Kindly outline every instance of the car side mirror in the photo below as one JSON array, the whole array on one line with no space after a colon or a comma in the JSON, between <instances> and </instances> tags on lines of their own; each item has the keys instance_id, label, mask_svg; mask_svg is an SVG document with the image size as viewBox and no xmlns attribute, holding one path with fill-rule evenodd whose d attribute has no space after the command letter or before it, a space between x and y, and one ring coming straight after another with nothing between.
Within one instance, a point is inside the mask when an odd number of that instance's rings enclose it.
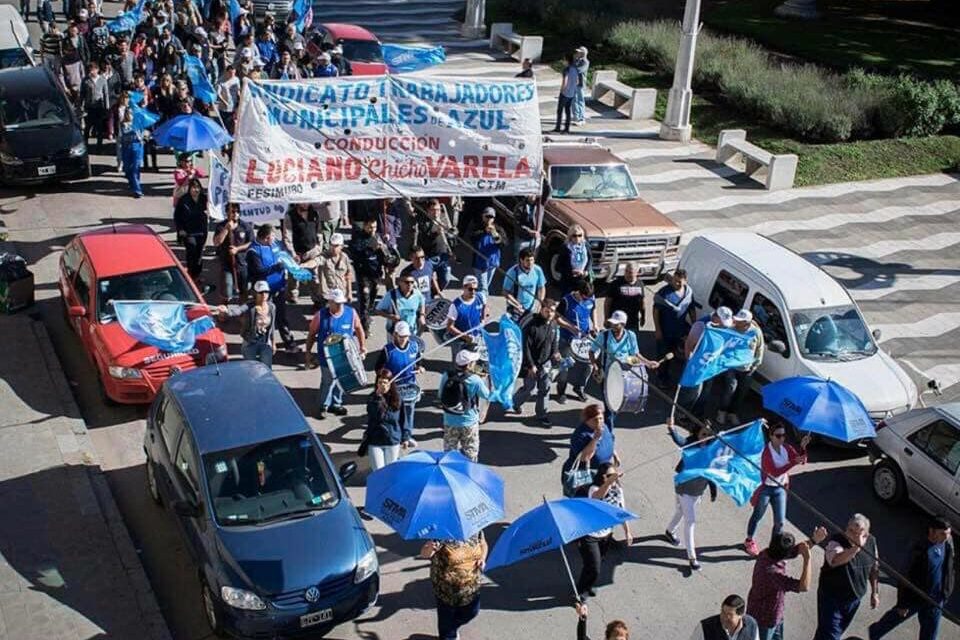
<instances>
[{"instance_id":1,"label":"car side mirror","mask_svg":"<svg viewBox=\"0 0 960 640\"><path fill-rule=\"evenodd\" d=\"M768 347L770 351L777 353L786 358L787 356L787 349L786 345L783 341L779 340L773 340L768 343Z\"/></svg>"},{"instance_id":2,"label":"car side mirror","mask_svg":"<svg viewBox=\"0 0 960 640\"><path fill-rule=\"evenodd\" d=\"M71 305L68 309L68 315L71 317L82 317L86 316L86 310L85 306L81 305Z\"/></svg>"},{"instance_id":3,"label":"car side mirror","mask_svg":"<svg viewBox=\"0 0 960 640\"><path fill-rule=\"evenodd\" d=\"M871 333L874 340L879 341L881 338L882 333L880 329L873 329Z\"/></svg>"},{"instance_id":4,"label":"car side mirror","mask_svg":"<svg viewBox=\"0 0 960 640\"><path fill-rule=\"evenodd\" d=\"M194 518L200 516L200 506L192 501L186 500L181 501L176 501L172 503L173 512L180 516Z\"/></svg>"},{"instance_id":5,"label":"car side mirror","mask_svg":"<svg viewBox=\"0 0 960 640\"><path fill-rule=\"evenodd\" d=\"M343 464L339 469L339 476L342 482L345 482L356 473L358 467L355 461L351 461Z\"/></svg>"}]
</instances>

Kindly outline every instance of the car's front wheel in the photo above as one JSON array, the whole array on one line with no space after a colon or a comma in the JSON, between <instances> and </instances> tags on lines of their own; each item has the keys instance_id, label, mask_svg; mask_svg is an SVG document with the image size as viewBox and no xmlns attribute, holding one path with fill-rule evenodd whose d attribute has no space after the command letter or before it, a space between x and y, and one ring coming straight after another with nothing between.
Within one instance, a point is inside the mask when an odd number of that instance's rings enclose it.
<instances>
[{"instance_id":1,"label":"car's front wheel","mask_svg":"<svg viewBox=\"0 0 960 640\"><path fill-rule=\"evenodd\" d=\"M875 496L884 503L895 504L900 502L906 497L906 484L903 474L896 464L885 458L875 465L873 469L872 485Z\"/></svg>"},{"instance_id":2,"label":"car's front wheel","mask_svg":"<svg viewBox=\"0 0 960 640\"><path fill-rule=\"evenodd\" d=\"M205 618L212 632L218 637L225 637L225 633L220 618L216 600L214 595L204 579L201 584L202 590L202 604Z\"/></svg>"}]
</instances>

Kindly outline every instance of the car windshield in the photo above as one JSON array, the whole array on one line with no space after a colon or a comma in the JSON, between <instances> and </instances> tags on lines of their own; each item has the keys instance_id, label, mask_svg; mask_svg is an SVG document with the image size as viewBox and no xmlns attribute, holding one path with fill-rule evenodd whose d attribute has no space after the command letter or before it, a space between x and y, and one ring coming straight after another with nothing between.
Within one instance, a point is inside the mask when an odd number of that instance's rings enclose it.
<instances>
[{"instance_id":1,"label":"car windshield","mask_svg":"<svg viewBox=\"0 0 960 640\"><path fill-rule=\"evenodd\" d=\"M180 269L175 266L161 269L132 274L127 274L98 280L97 306L99 323L107 323L116 319L111 300L151 300L164 301L199 302L192 287L190 287Z\"/></svg>"},{"instance_id":2,"label":"car windshield","mask_svg":"<svg viewBox=\"0 0 960 640\"><path fill-rule=\"evenodd\" d=\"M331 508L339 502L339 493L328 466L323 460L311 434L298 434L253 445L209 454L203 456L210 496L217 521L222 527L259 524L308 515L314 512Z\"/></svg>"},{"instance_id":3,"label":"car windshield","mask_svg":"<svg viewBox=\"0 0 960 640\"><path fill-rule=\"evenodd\" d=\"M50 92L43 95L30 95L18 94L10 90L2 99L2 106L3 124L7 130L36 127L61 125L70 122L68 107L62 96L51 87Z\"/></svg>"},{"instance_id":4,"label":"car windshield","mask_svg":"<svg viewBox=\"0 0 960 640\"><path fill-rule=\"evenodd\" d=\"M343 56L348 60L352 62L377 63L383 63L384 59L380 42L364 40L340 39L339 43L343 50Z\"/></svg>"},{"instance_id":5,"label":"car windshield","mask_svg":"<svg viewBox=\"0 0 960 640\"><path fill-rule=\"evenodd\" d=\"M0 69L31 66L30 60L26 52L20 48L0 50Z\"/></svg>"},{"instance_id":6,"label":"car windshield","mask_svg":"<svg viewBox=\"0 0 960 640\"><path fill-rule=\"evenodd\" d=\"M811 359L856 360L876 354L877 347L859 311L853 305L824 309L799 310L792 312L792 324L802 356Z\"/></svg>"},{"instance_id":7,"label":"car windshield","mask_svg":"<svg viewBox=\"0 0 960 640\"><path fill-rule=\"evenodd\" d=\"M621 200L638 198L638 194L634 181L626 165L613 165L553 166L550 170L552 192L551 197L558 199Z\"/></svg>"}]
</instances>

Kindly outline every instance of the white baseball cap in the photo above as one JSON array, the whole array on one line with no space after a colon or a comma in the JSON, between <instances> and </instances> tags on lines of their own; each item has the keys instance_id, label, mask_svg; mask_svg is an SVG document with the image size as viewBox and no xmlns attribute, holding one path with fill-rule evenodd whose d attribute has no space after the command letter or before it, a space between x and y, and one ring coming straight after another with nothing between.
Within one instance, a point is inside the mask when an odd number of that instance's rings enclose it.
<instances>
[{"instance_id":1,"label":"white baseball cap","mask_svg":"<svg viewBox=\"0 0 960 640\"><path fill-rule=\"evenodd\" d=\"M262 292L267 294L270 290L269 284L265 280L261 280L254 283L253 290L258 293Z\"/></svg>"},{"instance_id":2,"label":"white baseball cap","mask_svg":"<svg viewBox=\"0 0 960 640\"><path fill-rule=\"evenodd\" d=\"M622 325L626 324L627 320L627 316L625 312L621 310L618 310L613 312L613 313L607 321L611 324Z\"/></svg>"},{"instance_id":3,"label":"white baseball cap","mask_svg":"<svg viewBox=\"0 0 960 640\"><path fill-rule=\"evenodd\" d=\"M479 282L476 276L468 275L463 278L462 283L463 287L466 287L468 285L479 285Z\"/></svg>"},{"instance_id":4,"label":"white baseball cap","mask_svg":"<svg viewBox=\"0 0 960 640\"><path fill-rule=\"evenodd\" d=\"M728 328L733 326L733 312L729 307L721 306L715 311L715 314L719 319L722 326Z\"/></svg>"},{"instance_id":5,"label":"white baseball cap","mask_svg":"<svg viewBox=\"0 0 960 640\"><path fill-rule=\"evenodd\" d=\"M463 349L456 355L456 362L457 366L464 367L480 359L480 355L476 352L468 349Z\"/></svg>"},{"instance_id":6,"label":"white baseball cap","mask_svg":"<svg viewBox=\"0 0 960 640\"><path fill-rule=\"evenodd\" d=\"M753 319L753 313L746 309L742 309L736 313L732 319L736 322L751 322Z\"/></svg>"},{"instance_id":7,"label":"white baseball cap","mask_svg":"<svg viewBox=\"0 0 960 640\"><path fill-rule=\"evenodd\" d=\"M395 335L402 336L411 336L411 329L409 324L405 321L400 320L396 323L394 327L394 331Z\"/></svg>"},{"instance_id":8,"label":"white baseball cap","mask_svg":"<svg viewBox=\"0 0 960 640\"><path fill-rule=\"evenodd\" d=\"M342 289L331 289L327 297L328 301L341 304L346 303L347 299Z\"/></svg>"},{"instance_id":9,"label":"white baseball cap","mask_svg":"<svg viewBox=\"0 0 960 640\"><path fill-rule=\"evenodd\" d=\"M330 238L330 245L344 245L344 236L340 233L333 233Z\"/></svg>"}]
</instances>

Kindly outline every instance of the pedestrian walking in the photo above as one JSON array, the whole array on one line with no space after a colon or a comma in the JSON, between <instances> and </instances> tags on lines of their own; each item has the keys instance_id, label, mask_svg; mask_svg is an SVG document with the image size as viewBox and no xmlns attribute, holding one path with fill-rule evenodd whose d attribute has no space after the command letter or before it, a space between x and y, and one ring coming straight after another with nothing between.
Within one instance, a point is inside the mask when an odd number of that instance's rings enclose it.
<instances>
[{"instance_id":1,"label":"pedestrian walking","mask_svg":"<svg viewBox=\"0 0 960 640\"><path fill-rule=\"evenodd\" d=\"M605 418L602 404L590 403L581 412L581 421L571 436L568 457L562 467L561 482L565 495L575 495L582 487L591 484L601 465L608 463L619 463L619 457L616 451L614 434L611 426Z\"/></svg>"},{"instance_id":2,"label":"pedestrian walking","mask_svg":"<svg viewBox=\"0 0 960 640\"><path fill-rule=\"evenodd\" d=\"M276 351L276 333L275 329L276 313L276 307L270 300L270 287L266 281L260 280L253 285L254 301L245 304L235 305L225 305L218 308L222 317L241 317L241 336L243 340L241 347L241 352L245 360L256 360L261 362L272 369L273 356Z\"/></svg>"},{"instance_id":3,"label":"pedestrian walking","mask_svg":"<svg viewBox=\"0 0 960 640\"><path fill-rule=\"evenodd\" d=\"M457 450L476 463L479 453L479 425L480 421L479 404L480 399L489 399L490 393L486 383L472 370L472 366L479 360L479 355L474 351L463 349L455 356L455 368L447 371L442 374L438 392L443 412L443 451Z\"/></svg>"},{"instance_id":4,"label":"pedestrian walking","mask_svg":"<svg viewBox=\"0 0 960 640\"><path fill-rule=\"evenodd\" d=\"M560 364L561 358L560 351L559 328L555 320L557 302L546 297L541 304L540 311L522 326L522 363L520 373L522 385L513 396L513 413L522 416L522 408L535 388L537 393L535 413L541 426L550 427L552 423L547 413L546 403L553 374Z\"/></svg>"},{"instance_id":5,"label":"pedestrian walking","mask_svg":"<svg viewBox=\"0 0 960 640\"><path fill-rule=\"evenodd\" d=\"M621 311L626 315L625 328L633 332L638 339L640 328L645 325L646 314L645 309L645 288L639 277L639 271L636 263L629 262L625 265L623 275L616 278L608 284L604 308L604 317L609 319L615 311Z\"/></svg>"},{"instance_id":6,"label":"pedestrian walking","mask_svg":"<svg viewBox=\"0 0 960 640\"><path fill-rule=\"evenodd\" d=\"M587 82L587 75L590 64L587 58L588 50L585 46L580 46L575 50L573 58L574 64L578 74L577 80L576 91L572 107L572 116L573 124L580 126L585 125L585 99L584 92Z\"/></svg>"},{"instance_id":7,"label":"pedestrian walking","mask_svg":"<svg viewBox=\"0 0 960 640\"><path fill-rule=\"evenodd\" d=\"M518 202L513 210L514 220L514 255L519 260L520 253L524 248L537 249L540 233L538 224L541 205L540 197L531 194Z\"/></svg>"},{"instance_id":8,"label":"pedestrian walking","mask_svg":"<svg viewBox=\"0 0 960 640\"><path fill-rule=\"evenodd\" d=\"M750 502L754 507L747 528L747 536L744 543L744 548L749 555L754 556L758 555L759 549L754 539L757 528L768 507L772 504L774 516L773 538L781 533L786 515L787 491L789 484L789 473L795 466L805 464L807 460L806 449L810 441L810 434L805 435L801 441L799 451L786 442L786 427L781 423L776 423L770 429L768 442L761 455L761 484L754 492Z\"/></svg>"},{"instance_id":9,"label":"pedestrian walking","mask_svg":"<svg viewBox=\"0 0 960 640\"><path fill-rule=\"evenodd\" d=\"M357 308L364 331L369 332L370 316L374 309L378 293L379 283L384 275L384 268L387 261L386 256L386 247L377 235L378 223L376 219L368 219L363 222L362 229L353 233L349 250L351 261L354 266L357 279Z\"/></svg>"},{"instance_id":10,"label":"pedestrian walking","mask_svg":"<svg viewBox=\"0 0 960 640\"><path fill-rule=\"evenodd\" d=\"M462 349L475 346L481 335L480 331L487 318L487 310L486 299L478 291L478 279L474 276L466 276L463 280L463 292L458 298L454 299L448 310L447 319L447 332L451 338L459 338L450 344L454 360Z\"/></svg>"},{"instance_id":11,"label":"pedestrian walking","mask_svg":"<svg viewBox=\"0 0 960 640\"><path fill-rule=\"evenodd\" d=\"M327 300L327 307L319 310L311 320L305 345L305 361L307 368L313 368L319 362L321 377L318 418L325 419L327 411L341 417L348 412L343 405L343 389L327 362L324 347L329 337L337 335L356 340L362 360L366 354L365 341L366 335L356 311L346 303L346 297L341 290L332 290ZM316 341L317 346L316 361L311 349Z\"/></svg>"},{"instance_id":12,"label":"pedestrian walking","mask_svg":"<svg viewBox=\"0 0 960 640\"><path fill-rule=\"evenodd\" d=\"M465 541L430 541L422 546L420 556L431 561L430 576L436 601L439 640L456 640L460 637L459 628L473 620L480 612L480 583L488 552L488 547L482 531Z\"/></svg>"},{"instance_id":13,"label":"pedestrian walking","mask_svg":"<svg viewBox=\"0 0 960 640\"><path fill-rule=\"evenodd\" d=\"M561 275L559 284L565 293L575 289L581 280L592 280L592 256L590 247L586 240L584 229L579 224L572 224L567 231L566 242L561 246L557 254L557 269Z\"/></svg>"},{"instance_id":14,"label":"pedestrian walking","mask_svg":"<svg viewBox=\"0 0 960 640\"><path fill-rule=\"evenodd\" d=\"M482 226L471 235L471 242L473 249L473 271L478 280L480 295L487 296L491 290L493 278L501 263L502 248L506 240L506 233L495 223L496 213L494 207L486 207L482 213Z\"/></svg>"},{"instance_id":15,"label":"pedestrian walking","mask_svg":"<svg viewBox=\"0 0 960 640\"><path fill-rule=\"evenodd\" d=\"M687 272L683 269L677 269L670 277L668 283L658 290L654 297L652 315L654 322L657 359L662 359L669 353L675 353L675 358L681 365L685 359L683 346L692 324L695 320L695 304L692 290L687 283ZM670 366L665 366L658 371L658 377L662 387L668 387L670 383Z\"/></svg>"},{"instance_id":16,"label":"pedestrian walking","mask_svg":"<svg viewBox=\"0 0 960 640\"><path fill-rule=\"evenodd\" d=\"M913 545L904 575L910 584L901 582L898 587L896 604L877 621L869 627L869 640L880 640L898 626L916 614L920 623L919 640L936 640L939 635L939 626L944 605L954 591L956 576L955 555L951 524L941 516L935 516L929 521L926 537Z\"/></svg>"},{"instance_id":17,"label":"pedestrian walking","mask_svg":"<svg viewBox=\"0 0 960 640\"><path fill-rule=\"evenodd\" d=\"M409 255L410 263L400 273L401 280L407 276L412 276L416 282L416 286L423 296L425 303L430 303L435 295L440 295L441 290L439 286L436 272L433 263L426 259L426 255L422 247L415 245L411 249Z\"/></svg>"},{"instance_id":18,"label":"pedestrian walking","mask_svg":"<svg viewBox=\"0 0 960 640\"><path fill-rule=\"evenodd\" d=\"M556 122L553 133L570 133L570 128L572 110L577 91L579 79L579 72L574 64L573 54L566 54L564 59L565 65L562 75L561 87L558 97Z\"/></svg>"},{"instance_id":19,"label":"pedestrian walking","mask_svg":"<svg viewBox=\"0 0 960 640\"><path fill-rule=\"evenodd\" d=\"M310 271L313 277L309 284L311 299L318 310L322 303L319 293L319 283L318 268L323 248L321 230L321 220L318 212L306 203L297 203L290 207L281 224L284 248L294 259L301 268ZM301 282L292 276L288 276L287 293L289 302L295 305L298 301Z\"/></svg>"},{"instance_id":20,"label":"pedestrian walking","mask_svg":"<svg viewBox=\"0 0 960 640\"><path fill-rule=\"evenodd\" d=\"M253 281L264 280L268 282L271 292L271 300L276 308L276 327L287 351L294 351L296 347L292 332L289 327L286 312L285 279L285 268L279 261L274 250L274 233L272 224L266 223L258 227L255 240L246 252L246 258L249 279Z\"/></svg>"},{"instance_id":21,"label":"pedestrian walking","mask_svg":"<svg viewBox=\"0 0 960 640\"><path fill-rule=\"evenodd\" d=\"M879 558L876 540L870 532L870 520L857 512L849 520L844 531L829 537L825 552L825 561L820 574L817 597L818 611L818 624L814 640L840 640L852 621L869 587L871 593L870 606L875 610L880 604L879 583Z\"/></svg>"},{"instance_id":22,"label":"pedestrian walking","mask_svg":"<svg viewBox=\"0 0 960 640\"><path fill-rule=\"evenodd\" d=\"M412 435L415 422L415 408L420 395L420 389L417 383L416 375L424 373L424 368L416 363L422 358L421 342L411 338L411 326L406 322L400 321L395 324L391 339L380 354L375 365L376 370L387 369L393 376L393 384L400 396L400 415L401 425L407 434L406 442L411 446L415 445Z\"/></svg>"},{"instance_id":23,"label":"pedestrian walking","mask_svg":"<svg viewBox=\"0 0 960 640\"><path fill-rule=\"evenodd\" d=\"M344 244L344 236L339 233L335 233L330 236L329 249L322 257L318 265L319 297L324 301L329 299L330 292L336 289L344 292L347 302L351 303L353 299L353 288L354 276L352 264L347 253L343 250Z\"/></svg>"},{"instance_id":24,"label":"pedestrian walking","mask_svg":"<svg viewBox=\"0 0 960 640\"><path fill-rule=\"evenodd\" d=\"M607 553L613 540L613 528L605 528L588 534L578 540L578 549L582 562L581 572L576 585L579 599L583 601L596 595L595 589L603 559ZM619 482L621 475L611 461L600 465L592 483L582 490L583 497L602 501L619 508L623 508L623 495Z\"/></svg>"},{"instance_id":25,"label":"pedestrian walking","mask_svg":"<svg viewBox=\"0 0 960 640\"><path fill-rule=\"evenodd\" d=\"M135 198L141 198L143 193L140 176L144 155L144 140L148 133L134 126L132 110L127 109L124 114L120 129L120 135L121 157L124 174L127 180L130 191Z\"/></svg>"},{"instance_id":26,"label":"pedestrian walking","mask_svg":"<svg viewBox=\"0 0 960 640\"><path fill-rule=\"evenodd\" d=\"M572 341L596 335L598 325L596 304L591 283L582 279L575 290L565 296L558 306L557 321L560 327L561 353L563 358L573 360ZM584 389L590 374L590 368L587 363L577 360L571 367L562 369L557 378L557 401L561 404L566 404L566 388L569 381L572 385L575 397L582 402L586 401Z\"/></svg>"},{"instance_id":27,"label":"pedestrian walking","mask_svg":"<svg viewBox=\"0 0 960 640\"><path fill-rule=\"evenodd\" d=\"M752 312L746 309L742 309L733 316L733 328L738 332L750 336L753 353L753 360L749 365L725 371L720 378L723 388L716 420L718 425L740 426L741 422L739 415L741 408L749 390L749 379L762 363L765 351L765 345L763 333L758 324L754 321Z\"/></svg>"},{"instance_id":28,"label":"pedestrian walking","mask_svg":"<svg viewBox=\"0 0 960 640\"><path fill-rule=\"evenodd\" d=\"M618 310L613 313L607 322L609 328L600 331L592 341L589 354L592 373L597 382L602 383L603 379L614 362L620 363L625 369L630 370L637 365L641 365L647 369L654 370L659 367L659 362L648 359L641 354L638 347L636 334L625 329L625 325L628 319L626 313ZM606 404L604 397L606 411L612 424L614 424L618 407L614 408ZM631 372L624 375L637 375Z\"/></svg>"},{"instance_id":29,"label":"pedestrian walking","mask_svg":"<svg viewBox=\"0 0 960 640\"><path fill-rule=\"evenodd\" d=\"M101 153L103 140L106 132L106 121L110 102L108 86L105 78L100 75L100 68L98 62L90 62L87 66L87 75L81 83L80 96L80 110L84 115L84 141L89 140L93 134L97 139L96 153Z\"/></svg>"},{"instance_id":30,"label":"pedestrian walking","mask_svg":"<svg viewBox=\"0 0 960 640\"><path fill-rule=\"evenodd\" d=\"M439 200L434 198L428 201L425 212L419 212L415 217L412 244L422 248L428 260L433 263L440 291L445 289L450 279L450 269L451 249L448 235L456 232L447 212Z\"/></svg>"},{"instance_id":31,"label":"pedestrian walking","mask_svg":"<svg viewBox=\"0 0 960 640\"><path fill-rule=\"evenodd\" d=\"M713 482L701 477L696 477L679 484L675 484L676 504L675 512L665 531L667 542L678 547L682 541L675 535L682 521L684 525L683 530L683 541L691 571L701 571L701 566L697 559L695 539L696 511L704 492L709 488L712 502L717 498L717 487ZM676 445L684 448L706 445L712 435L707 425L696 424L693 432L684 439L678 432L671 419L667 420L667 428ZM682 457L675 469L676 474L683 471L684 466Z\"/></svg>"},{"instance_id":32,"label":"pedestrian walking","mask_svg":"<svg viewBox=\"0 0 960 640\"><path fill-rule=\"evenodd\" d=\"M784 640L784 615L785 595L790 592L799 593L808 591L811 585L812 575L811 549L827 538L826 528L817 527L809 540L797 544L793 535L789 533L779 533L774 535L768 548L759 554L752 573L752 581L747 601L747 613L757 621L760 640ZM788 576L786 570L786 562L798 555L804 560L799 579Z\"/></svg>"},{"instance_id":33,"label":"pedestrian walking","mask_svg":"<svg viewBox=\"0 0 960 640\"><path fill-rule=\"evenodd\" d=\"M394 332L397 323L403 321L412 329L419 333L425 328L425 302L422 294L416 286L416 280L411 274L399 278L398 287L390 290L384 295L376 307L374 314L387 318L386 328L388 336Z\"/></svg>"},{"instance_id":34,"label":"pedestrian walking","mask_svg":"<svg viewBox=\"0 0 960 640\"><path fill-rule=\"evenodd\" d=\"M227 203L226 219L218 224L214 229L213 245L217 248L217 252L221 265L224 301L243 300L247 294L248 274L246 254L254 239L255 233L251 223L241 219L239 203Z\"/></svg>"},{"instance_id":35,"label":"pedestrian walking","mask_svg":"<svg viewBox=\"0 0 960 640\"><path fill-rule=\"evenodd\" d=\"M174 219L177 236L186 253L186 259L188 274L196 281L201 274L203 249L207 241L208 229L207 198L199 178L192 178L189 183L187 194L178 201L174 214Z\"/></svg>"},{"instance_id":36,"label":"pedestrian walking","mask_svg":"<svg viewBox=\"0 0 960 640\"><path fill-rule=\"evenodd\" d=\"M366 403L367 421L361 447L367 449L371 471L375 471L399 459L402 450L407 450L410 434L400 417L401 402L399 393L395 384L393 373L387 369L378 369L374 389Z\"/></svg>"},{"instance_id":37,"label":"pedestrian walking","mask_svg":"<svg viewBox=\"0 0 960 640\"><path fill-rule=\"evenodd\" d=\"M681 387L677 397L679 405L685 408L700 419L712 419L715 412L715 402L712 396L712 387L717 378L714 377L696 386L688 387ZM703 316L693 324L685 340L684 347L684 361L688 360L696 348L703 333L707 327L728 329L733 327L733 312L727 306L720 306L714 312Z\"/></svg>"},{"instance_id":38,"label":"pedestrian walking","mask_svg":"<svg viewBox=\"0 0 960 640\"><path fill-rule=\"evenodd\" d=\"M701 620L689 640L758 640L759 636L757 623L750 614L745 613L745 602L741 596L733 594L726 597L723 601L720 613Z\"/></svg>"}]
</instances>

